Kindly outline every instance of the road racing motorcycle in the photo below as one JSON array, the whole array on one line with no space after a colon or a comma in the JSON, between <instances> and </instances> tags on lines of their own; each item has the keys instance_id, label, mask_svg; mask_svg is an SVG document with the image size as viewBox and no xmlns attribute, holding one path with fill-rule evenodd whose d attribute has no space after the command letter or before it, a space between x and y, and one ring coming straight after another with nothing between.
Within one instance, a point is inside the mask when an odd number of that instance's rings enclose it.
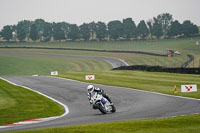
<instances>
[{"instance_id":1,"label":"road racing motorcycle","mask_svg":"<svg viewBox=\"0 0 200 133\"><path fill-rule=\"evenodd\" d=\"M91 99L93 107L93 109L99 109L99 111L103 114L105 114L109 112L113 113L116 112L116 109L113 103L112 104L104 97L102 95L95 92L94 91L91 95Z\"/></svg>"}]
</instances>

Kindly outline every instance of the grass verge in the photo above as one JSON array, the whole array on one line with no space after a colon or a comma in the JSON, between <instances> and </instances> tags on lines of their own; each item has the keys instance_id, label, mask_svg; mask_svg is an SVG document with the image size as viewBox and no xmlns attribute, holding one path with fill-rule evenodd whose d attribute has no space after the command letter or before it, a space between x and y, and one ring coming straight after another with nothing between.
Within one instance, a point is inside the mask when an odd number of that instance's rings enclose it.
<instances>
[{"instance_id":1,"label":"grass verge","mask_svg":"<svg viewBox=\"0 0 200 133\"><path fill-rule=\"evenodd\" d=\"M173 118L155 119L138 120L132 121L111 122L106 123L94 124L80 125L76 126L64 127L53 128L41 129L32 130L20 131L16 131L12 133L199 133L200 129L200 115L191 115L189 116L182 116Z\"/></svg>"},{"instance_id":2,"label":"grass verge","mask_svg":"<svg viewBox=\"0 0 200 133\"><path fill-rule=\"evenodd\" d=\"M169 73L153 72L133 71L101 71L97 72L68 72L62 75L60 75L61 77L66 78L73 79L86 82L85 79L85 75L89 75L91 74L95 75L96 80L90 81L86 81L92 83L96 83L108 85L125 87L132 88L149 91L156 92L173 95L189 97L195 98L199 98L200 100L200 89L198 89L198 92L190 93L181 93L181 85L193 84L197 84L197 86L200 86L200 75L181 74ZM178 93L174 94L174 84L175 86L176 84Z\"/></svg>"},{"instance_id":3,"label":"grass verge","mask_svg":"<svg viewBox=\"0 0 200 133\"><path fill-rule=\"evenodd\" d=\"M85 59L65 57L65 55L72 55L99 56L103 56L112 57L124 60L130 65L156 65L172 67L179 67L185 62L188 60L187 53L185 53L181 55L175 56L172 58L157 56L141 54L131 53L119 53L97 52L93 51L87 52L89 51L69 50L63 50L33 49L0 49L0 70L4 70L8 69L15 66L21 65L22 67L26 67L26 70L28 66L29 67L30 67L29 73L32 65L35 69L33 70L38 69L37 63L42 65L38 71L41 70L40 71L46 66L54 67L55 62L57 67L59 70L62 66L66 66L60 70L63 72L68 71L86 71L90 70L95 71L102 70L108 70L112 68L107 65L104 65L107 63L103 63L99 59L97 64L91 58L88 62L88 60L86 57ZM21 67L16 67L15 69L9 70L13 73L20 72L18 71L13 71L11 70L16 70L20 68ZM80 63L85 66L88 68L80 67ZM9 66L6 66L4 69L5 64L13 64ZM86 65L90 63L94 63L87 66ZM5 71L2 74L6 74L7 71ZM28 73L26 71L22 72L24 73ZM48 57L51 55L51 58ZM93 67L90 66L95 66Z\"/></svg>"},{"instance_id":4,"label":"grass verge","mask_svg":"<svg viewBox=\"0 0 200 133\"><path fill-rule=\"evenodd\" d=\"M38 118L43 118L52 116L56 116L60 115L64 113L64 111L63 107L43 96L32 91L23 88L18 86L15 86L6 82L5 81L0 79L0 125L3 125L21 121L26 120Z\"/></svg>"},{"instance_id":5,"label":"grass verge","mask_svg":"<svg viewBox=\"0 0 200 133\"><path fill-rule=\"evenodd\" d=\"M50 74L51 71L57 71L60 73L68 71L87 71L94 70L92 71L105 70L109 70L113 67L108 63L104 61L92 59L82 58L65 57L60 56L40 55L31 55L31 53L22 54L21 55L19 51L18 55L16 52L15 54L9 53L3 53L5 54L0 53L0 75L4 76L17 75L30 75L36 75L34 74L42 75L46 75Z\"/></svg>"},{"instance_id":6,"label":"grass verge","mask_svg":"<svg viewBox=\"0 0 200 133\"><path fill-rule=\"evenodd\" d=\"M110 50L131 51L139 51L153 53L166 54L167 50L172 50L181 52L181 55L177 55L171 58L163 57L148 55L129 53L115 53L101 52L89 51L91 52L85 51L75 51L77 50L72 51L64 50L68 52L64 52L66 53L71 54L99 56L106 56L119 58L124 60L130 64L131 65L157 65L171 67L179 67L185 62L188 60L187 54L189 53L195 56L195 62L190 65L190 67L199 67L200 65L200 55L199 51L200 49L200 45L196 45L196 41L200 42L200 38L197 38L193 39L174 40L146 41L138 41L116 42L75 42L45 43L29 43L19 44L21 43L13 44L0 44L0 47L6 47L2 49L0 49L0 53L10 51L17 51L17 49L4 49L7 47L17 47L21 48L32 47L58 48L62 48L83 49L87 49L106 50ZM32 50L28 49L22 49L22 51L33 51L44 52L45 50L37 49ZM46 50L47 51L48 51L52 53L57 52L62 50Z\"/></svg>"},{"instance_id":7,"label":"grass verge","mask_svg":"<svg viewBox=\"0 0 200 133\"><path fill-rule=\"evenodd\" d=\"M119 50L138 51L146 51L156 53L162 53L166 50L168 49L175 50L181 50L181 51L185 49L189 50L197 50L198 46L196 46L196 41L200 41L200 38L194 38L194 39L170 40L164 40L144 41L126 41L124 42L120 41L116 42L117 41L111 42L66 42L62 42L58 43L54 42L48 43L27 43L5 44L1 44L0 47L38 47L57 48L64 48L83 49L88 49L107 50Z\"/></svg>"}]
</instances>

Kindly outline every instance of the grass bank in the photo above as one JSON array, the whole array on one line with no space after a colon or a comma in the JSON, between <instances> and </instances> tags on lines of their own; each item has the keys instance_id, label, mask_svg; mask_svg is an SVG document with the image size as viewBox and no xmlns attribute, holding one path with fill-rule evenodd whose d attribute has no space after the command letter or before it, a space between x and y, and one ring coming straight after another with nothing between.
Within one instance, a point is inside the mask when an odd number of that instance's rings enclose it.
<instances>
[{"instance_id":1,"label":"grass bank","mask_svg":"<svg viewBox=\"0 0 200 133\"><path fill-rule=\"evenodd\" d=\"M55 43L57 42L45 43L30 43L4 44L0 44L0 47L33 47L56 48L61 48L84 49L107 50L134 51L138 51L151 53L166 54L166 50L172 50L181 52L181 55L171 58L155 56L142 54L128 53L115 53L88 51L79 51L73 50L75 51L65 50L41 50L33 49L35 50L26 49L20 50L23 51L41 52L56 53L64 53L76 55L106 56L119 58L124 60L130 64L131 65L156 65L172 67L180 67L184 62L188 60L187 54L191 54L195 56L195 62L190 65L190 67L199 67L200 63L199 61L200 59L200 45L196 45L197 40L199 43L200 41L199 37L195 39L172 40L148 41L144 41L110 42L63 42ZM8 49L2 48L4 49L0 49L0 53L10 51L19 51L15 49Z\"/></svg>"},{"instance_id":2,"label":"grass bank","mask_svg":"<svg viewBox=\"0 0 200 133\"><path fill-rule=\"evenodd\" d=\"M197 84L197 86L200 87L200 80L200 75L181 74L169 73L152 72L134 71L101 71L97 72L69 72L65 73L62 75L60 75L61 77L66 78L73 79L86 82L85 79L85 75L94 74L96 79L93 81L86 81L92 83L96 83L108 85L118 86L132 88L149 91L156 92L173 95L191 97L200 99L200 88L198 90L198 92L192 93L181 93L181 85L190 84ZM174 94L174 85L178 86L177 87L178 93Z\"/></svg>"},{"instance_id":3,"label":"grass bank","mask_svg":"<svg viewBox=\"0 0 200 133\"><path fill-rule=\"evenodd\" d=\"M40 75L49 75L51 71L57 71L61 73L68 71L89 71L94 70L92 71L104 70L108 70L112 69L112 65L104 61L92 59L82 58L77 58L61 56L51 56L50 54L42 55L36 53L34 54L29 53L30 51L25 54L22 54L19 52L12 53L11 51L8 53L0 53L0 74L1 76L16 75L20 76L29 75L29 76L37 74Z\"/></svg>"},{"instance_id":4,"label":"grass bank","mask_svg":"<svg viewBox=\"0 0 200 133\"><path fill-rule=\"evenodd\" d=\"M194 38L196 39L192 39L172 40L164 40L136 41L126 41L100 42L60 42L40 43L15 43L11 44L7 43L3 44L0 44L0 47L40 47L59 48L64 48L83 49L88 49L107 50L119 50L138 51L143 51L157 53L162 53L166 50L168 49L175 50L189 50L188 48L195 50L199 46L196 46L196 41L200 41L200 38Z\"/></svg>"},{"instance_id":5,"label":"grass bank","mask_svg":"<svg viewBox=\"0 0 200 133\"><path fill-rule=\"evenodd\" d=\"M32 130L20 131L12 132L15 133L199 133L200 129L200 115L191 115L189 116L182 116L173 118L157 119L152 119L140 120L130 121L112 122L96 124L79 125L75 126L63 127L52 128L42 129Z\"/></svg>"},{"instance_id":6,"label":"grass bank","mask_svg":"<svg viewBox=\"0 0 200 133\"><path fill-rule=\"evenodd\" d=\"M10 124L14 122L16 122L38 118L43 118L52 116L56 116L60 115L64 113L64 108L59 105L51 100L41 95L21 87L15 86L6 82L5 81L0 79L0 125Z\"/></svg>"},{"instance_id":7,"label":"grass bank","mask_svg":"<svg viewBox=\"0 0 200 133\"><path fill-rule=\"evenodd\" d=\"M36 73L45 75L52 71L56 69L61 72L70 71L92 71L105 70L109 70L113 67L106 62L98 60L83 58L73 58L65 57L65 55L74 55L95 56L103 56L116 58L124 60L130 65L151 65L155 66L156 65L172 67L179 67L188 60L187 53L181 55L170 58L166 57L149 55L132 53L119 53L99 52L89 51L69 50L55 50L39 49L41 50L35 49L0 49L0 75L4 75L9 72L13 73L15 75L23 75L27 73L29 74ZM22 72L19 68L24 68ZM40 64L40 66L37 65Z\"/></svg>"}]
</instances>

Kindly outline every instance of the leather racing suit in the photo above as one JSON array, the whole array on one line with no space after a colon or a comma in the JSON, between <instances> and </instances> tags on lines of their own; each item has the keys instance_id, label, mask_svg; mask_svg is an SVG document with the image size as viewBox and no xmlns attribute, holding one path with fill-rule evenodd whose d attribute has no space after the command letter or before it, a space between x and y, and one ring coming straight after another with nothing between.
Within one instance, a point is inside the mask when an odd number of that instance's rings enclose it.
<instances>
[{"instance_id":1,"label":"leather racing suit","mask_svg":"<svg viewBox=\"0 0 200 133\"><path fill-rule=\"evenodd\" d=\"M99 88L94 87L94 90L92 92L88 92L88 98L90 102L91 105L93 101L91 99L91 95L92 93L96 93L100 94L105 98L112 104L112 102L110 98L109 98L107 93L103 92L105 91ZM94 107L93 106L93 108L94 108Z\"/></svg>"}]
</instances>

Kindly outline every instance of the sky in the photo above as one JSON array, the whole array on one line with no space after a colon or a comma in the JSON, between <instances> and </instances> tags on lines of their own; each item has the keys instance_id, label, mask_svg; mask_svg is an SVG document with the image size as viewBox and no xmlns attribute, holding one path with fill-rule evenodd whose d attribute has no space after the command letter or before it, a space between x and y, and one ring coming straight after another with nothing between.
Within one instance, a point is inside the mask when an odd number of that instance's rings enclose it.
<instances>
[{"instance_id":1,"label":"sky","mask_svg":"<svg viewBox=\"0 0 200 133\"><path fill-rule=\"evenodd\" d=\"M169 13L173 15L174 20L177 20L182 23L185 20L190 20L196 25L200 26L200 0L0 0L0 30L6 25L11 25L16 24L20 21L25 20L30 20L34 21L36 19L41 18L48 22L67 22L72 24L76 24L80 25L84 23L88 23L94 21L96 22L101 21L107 23L113 20L119 20L121 21L126 18L132 18L137 25L142 19L146 21L155 17L159 14L165 13Z\"/></svg>"}]
</instances>

